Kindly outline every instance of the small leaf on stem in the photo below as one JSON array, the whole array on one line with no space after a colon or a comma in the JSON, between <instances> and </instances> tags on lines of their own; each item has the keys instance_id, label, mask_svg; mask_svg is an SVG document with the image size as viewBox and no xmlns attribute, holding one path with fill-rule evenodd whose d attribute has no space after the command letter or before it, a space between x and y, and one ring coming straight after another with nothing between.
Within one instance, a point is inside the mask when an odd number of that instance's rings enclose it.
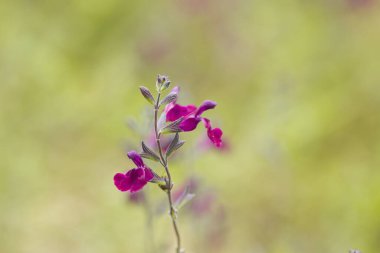
<instances>
[{"instance_id":1,"label":"small leaf on stem","mask_svg":"<svg viewBox=\"0 0 380 253\"><path fill-rule=\"evenodd\" d=\"M155 104L155 100L152 95L148 88L144 87L145 86L140 86L140 91L141 93L147 101L153 105Z\"/></svg>"},{"instance_id":2,"label":"small leaf on stem","mask_svg":"<svg viewBox=\"0 0 380 253\"><path fill-rule=\"evenodd\" d=\"M170 103L177 100L177 94L173 92L171 93L170 93L159 103L159 107L161 107L162 106Z\"/></svg>"},{"instance_id":3,"label":"small leaf on stem","mask_svg":"<svg viewBox=\"0 0 380 253\"><path fill-rule=\"evenodd\" d=\"M158 155L152 150L143 142L142 141L142 145L143 153L139 154L143 157L151 160L157 161L160 161L160 159Z\"/></svg>"},{"instance_id":4,"label":"small leaf on stem","mask_svg":"<svg viewBox=\"0 0 380 253\"><path fill-rule=\"evenodd\" d=\"M171 154L182 146L185 142L186 141L179 141L179 134L177 133L176 132L175 136L169 146L166 152L166 158L168 158Z\"/></svg>"},{"instance_id":5,"label":"small leaf on stem","mask_svg":"<svg viewBox=\"0 0 380 253\"><path fill-rule=\"evenodd\" d=\"M160 131L160 133L165 134L170 133L174 133L181 132L182 130L179 126L183 120L184 118L182 117L178 119L163 127Z\"/></svg>"},{"instance_id":6,"label":"small leaf on stem","mask_svg":"<svg viewBox=\"0 0 380 253\"><path fill-rule=\"evenodd\" d=\"M189 187L186 187L186 188L181 195L176 201L174 205L174 207L178 210L184 206L187 203L195 197L195 194L189 192Z\"/></svg>"}]
</instances>

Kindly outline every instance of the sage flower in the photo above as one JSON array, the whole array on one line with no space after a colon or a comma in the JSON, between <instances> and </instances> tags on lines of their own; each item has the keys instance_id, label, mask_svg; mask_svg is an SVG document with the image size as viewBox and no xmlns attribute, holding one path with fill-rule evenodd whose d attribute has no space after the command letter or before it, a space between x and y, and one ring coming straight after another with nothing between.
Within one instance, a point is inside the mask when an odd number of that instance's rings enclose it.
<instances>
[{"instance_id":1,"label":"sage flower","mask_svg":"<svg viewBox=\"0 0 380 253\"><path fill-rule=\"evenodd\" d=\"M115 174L114 179L114 183L118 190L123 191L137 192L143 188L148 182L154 178L154 175L151 169L146 166L143 161L140 155L135 151L131 151L126 155L134 162L137 167L132 169L128 171L124 174L120 173Z\"/></svg>"}]
</instances>

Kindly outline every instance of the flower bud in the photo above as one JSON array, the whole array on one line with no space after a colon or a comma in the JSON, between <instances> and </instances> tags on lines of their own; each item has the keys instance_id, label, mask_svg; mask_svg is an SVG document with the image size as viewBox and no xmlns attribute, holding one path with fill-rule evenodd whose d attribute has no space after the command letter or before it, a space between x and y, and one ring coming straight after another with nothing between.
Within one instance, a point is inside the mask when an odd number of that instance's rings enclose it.
<instances>
[{"instance_id":1,"label":"flower bud","mask_svg":"<svg viewBox=\"0 0 380 253\"><path fill-rule=\"evenodd\" d=\"M158 184L158 185L162 190L166 192L171 189L172 189L173 185L173 182L170 186L169 183L169 182L167 178L165 178L165 183L163 184Z\"/></svg>"},{"instance_id":2,"label":"flower bud","mask_svg":"<svg viewBox=\"0 0 380 253\"><path fill-rule=\"evenodd\" d=\"M164 91L166 89L170 86L170 82L169 78L165 75L161 75L159 74L156 81L156 87L158 92Z\"/></svg>"},{"instance_id":3,"label":"flower bud","mask_svg":"<svg viewBox=\"0 0 380 253\"><path fill-rule=\"evenodd\" d=\"M163 91L167 89L167 87L168 89L171 83L168 79L167 81L164 82L161 87L161 91Z\"/></svg>"}]
</instances>

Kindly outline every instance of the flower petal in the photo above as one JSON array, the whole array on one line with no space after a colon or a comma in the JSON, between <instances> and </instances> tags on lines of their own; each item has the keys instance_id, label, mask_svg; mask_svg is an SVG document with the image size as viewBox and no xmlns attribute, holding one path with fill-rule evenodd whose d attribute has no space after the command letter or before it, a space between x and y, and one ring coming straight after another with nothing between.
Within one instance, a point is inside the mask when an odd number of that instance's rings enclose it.
<instances>
[{"instance_id":1,"label":"flower petal","mask_svg":"<svg viewBox=\"0 0 380 253\"><path fill-rule=\"evenodd\" d=\"M114 177L114 183L118 190L123 191L128 191L131 187L131 182L130 178L126 175L121 173L116 173Z\"/></svg>"},{"instance_id":2,"label":"flower petal","mask_svg":"<svg viewBox=\"0 0 380 253\"><path fill-rule=\"evenodd\" d=\"M142 189L147 183L148 182L142 179L138 179L134 181L130 189L130 192L136 192Z\"/></svg>"},{"instance_id":3,"label":"flower petal","mask_svg":"<svg viewBox=\"0 0 380 253\"><path fill-rule=\"evenodd\" d=\"M130 177L132 182L132 184L137 180L143 176L144 176L144 167L138 167L140 168L136 168L129 170L131 171L128 171L126 175Z\"/></svg>"},{"instance_id":4,"label":"flower petal","mask_svg":"<svg viewBox=\"0 0 380 253\"><path fill-rule=\"evenodd\" d=\"M175 88L174 86L170 93L174 93L178 95L178 94L180 90L179 86L175 86Z\"/></svg>"},{"instance_id":5,"label":"flower petal","mask_svg":"<svg viewBox=\"0 0 380 253\"><path fill-rule=\"evenodd\" d=\"M221 136L222 138L223 133L221 129L219 128L213 128L215 129L209 128L207 132L209 139L214 143L216 147L221 147L222 143Z\"/></svg>"},{"instance_id":6,"label":"flower petal","mask_svg":"<svg viewBox=\"0 0 380 253\"><path fill-rule=\"evenodd\" d=\"M144 163L140 155L135 151L131 151L127 153L128 157L136 164L136 166L140 167L144 167Z\"/></svg>"},{"instance_id":7,"label":"flower petal","mask_svg":"<svg viewBox=\"0 0 380 253\"><path fill-rule=\"evenodd\" d=\"M195 114L195 116L200 116L204 111L215 108L217 104L216 102L209 100L207 100L203 102L198 109Z\"/></svg>"},{"instance_id":8,"label":"flower petal","mask_svg":"<svg viewBox=\"0 0 380 253\"><path fill-rule=\"evenodd\" d=\"M179 126L181 130L185 131L185 132L189 131L193 131L197 126L198 124L201 120L201 118L191 117L189 117L181 122Z\"/></svg>"},{"instance_id":9,"label":"flower petal","mask_svg":"<svg viewBox=\"0 0 380 253\"><path fill-rule=\"evenodd\" d=\"M166 112L167 110L166 117L166 121L171 122L183 117L187 116L192 113L196 110L196 107L194 105L190 105L184 106L178 104L172 105L174 104L168 104L165 110Z\"/></svg>"},{"instance_id":10,"label":"flower petal","mask_svg":"<svg viewBox=\"0 0 380 253\"><path fill-rule=\"evenodd\" d=\"M205 118L202 118L202 120L204 124L206 129L210 129L211 128L211 124L209 119Z\"/></svg>"},{"instance_id":11,"label":"flower petal","mask_svg":"<svg viewBox=\"0 0 380 253\"><path fill-rule=\"evenodd\" d=\"M154 175L150 168L146 168L144 169L145 175L144 181L145 180L147 182L148 182L154 178Z\"/></svg>"}]
</instances>

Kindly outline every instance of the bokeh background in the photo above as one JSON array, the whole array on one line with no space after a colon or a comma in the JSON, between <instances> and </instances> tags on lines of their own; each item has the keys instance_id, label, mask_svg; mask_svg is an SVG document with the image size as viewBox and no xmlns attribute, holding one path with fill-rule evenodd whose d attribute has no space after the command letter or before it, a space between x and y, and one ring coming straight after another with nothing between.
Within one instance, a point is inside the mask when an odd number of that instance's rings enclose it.
<instances>
[{"instance_id":1,"label":"bokeh background","mask_svg":"<svg viewBox=\"0 0 380 253\"><path fill-rule=\"evenodd\" d=\"M172 170L178 187L191 174L201 179L205 193L213 192L211 200L217 202L208 215L192 215L186 210L178 218L187 252L312 253L348 252L349 248L359 248L363 252L380 252L380 8L377 0L326 0L234 1L228 0L124 1L118 0L32 1L0 1L0 253L123 252L145 252L154 235L155 252L173 252L173 235L170 221L166 215L155 217L151 231L146 229L146 213L141 205L132 203L113 186L112 178L115 173L133 167L125 155L126 148L138 144L140 137L126 126L127 118L133 118L142 124L147 104L138 92L138 85L145 85L153 90L157 73L168 74L173 83L182 86L181 102L198 104L207 98L218 102L217 109L206 113L216 125L223 128L230 149L222 152L214 150L193 152L197 136L204 136L203 128L182 137L189 141L183 148L184 156L174 160ZM152 184L146 189L152 201L159 202L164 195Z\"/></svg>"}]
</instances>

